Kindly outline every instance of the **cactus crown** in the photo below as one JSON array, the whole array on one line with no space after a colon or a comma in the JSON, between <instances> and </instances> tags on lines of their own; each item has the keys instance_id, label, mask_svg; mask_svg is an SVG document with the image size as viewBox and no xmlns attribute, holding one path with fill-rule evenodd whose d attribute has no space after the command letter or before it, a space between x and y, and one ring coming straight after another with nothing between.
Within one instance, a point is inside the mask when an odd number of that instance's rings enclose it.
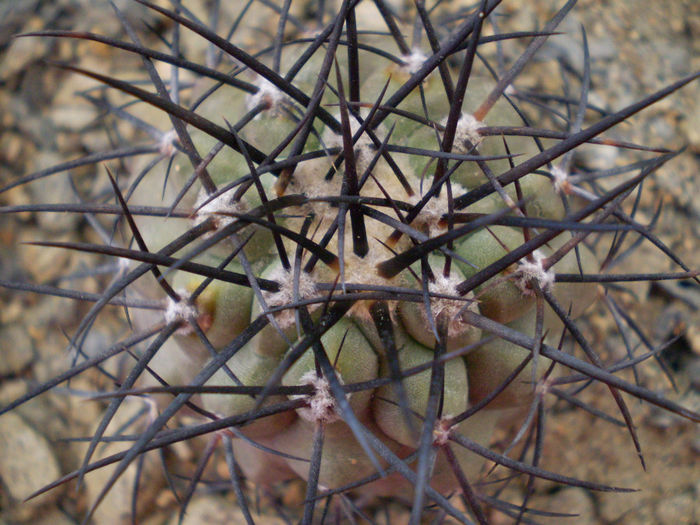
<instances>
[{"instance_id":1,"label":"cactus crown","mask_svg":"<svg viewBox=\"0 0 700 525\"><path fill-rule=\"evenodd\" d=\"M32 210L89 213L96 229L117 234L107 243L44 241L39 245L91 252L124 261L100 295L87 297L94 303L70 339L77 359L72 369L0 410L2 414L109 358L131 358L129 376L119 378L81 466L47 489L112 463L115 467L89 509L87 520L117 481L142 454L204 435L223 446L240 506L252 521L237 469L259 485L298 475L308 481L302 522L325 515L318 502L364 493L406 498L415 524L430 507L463 523L486 521L486 506L519 519L532 515L526 500L516 506L499 500L482 481L484 458L513 473L596 490L623 490L539 469L535 421L558 385L600 382L610 389L637 451L642 452L622 392L696 421L698 414L616 375L659 352L656 347L611 366L604 361L575 321L610 283L637 279L698 278L629 213L628 197L676 152L607 139L600 134L698 77L691 75L634 104L588 123L590 71L585 32L581 38L585 58L579 95L544 103L514 87L520 73L576 2L568 2L538 31L499 34L491 20L501 1L443 2L430 9L422 1L400 11L384 0L342 1L333 11L325 2L240 2L228 27L214 16L211 23L176 1L171 9L139 0L179 34L192 34L208 45L207 60L183 54L174 35L161 51L144 46L125 16L126 40L69 31L42 31L32 36L90 39L140 56L152 87L69 65L59 66L99 81L105 88L85 95L102 111L151 135L146 142L93 155L17 181L15 185L85 165L120 160L129 174L108 172L110 201ZM616 185L599 183L597 173L573 180L571 152L587 142L641 150L646 158L628 167L629 177ZM660 247L681 269L670 274L614 274L607 272L625 252L621 238L633 234ZM122 451L96 460L97 445L108 439L107 427L129 396L156 398L158 414L132 423L136 437ZM110 303L127 307L133 331L94 358L81 353L85 338ZM515 441L525 445L519 460L489 444L499 418L526 413ZM560 129L540 129L526 111L536 104L564 118ZM172 484L184 511L211 456L209 452L184 487ZM500 49L510 43L522 50L517 60L505 65ZM66 289L25 286L41 293L66 295ZM156 64L170 64L167 77Z\"/></svg>"}]
</instances>

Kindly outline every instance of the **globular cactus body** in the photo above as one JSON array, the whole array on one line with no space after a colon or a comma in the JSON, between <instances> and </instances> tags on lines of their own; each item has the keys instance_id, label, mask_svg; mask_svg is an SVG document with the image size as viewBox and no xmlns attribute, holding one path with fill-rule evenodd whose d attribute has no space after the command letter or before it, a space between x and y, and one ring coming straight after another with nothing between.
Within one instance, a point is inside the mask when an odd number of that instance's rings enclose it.
<instances>
[{"instance_id":1,"label":"globular cactus body","mask_svg":"<svg viewBox=\"0 0 700 525\"><path fill-rule=\"evenodd\" d=\"M537 47L555 30L559 15L539 33L528 34L523 58L498 73L482 65L476 51L489 67L488 17L499 2L480 2L469 10L446 2L430 14L422 1L397 12L384 1L342 2L335 14L295 11L297 2L277 7L279 19L295 20L267 33L220 39L186 9L169 10L150 5L166 19L198 34L236 63L198 70L188 92L153 95L83 71L146 102L164 131L159 157L128 161L130 176L117 192L122 238L133 248L119 256L142 261L126 269L121 283L105 292L105 303L126 289L127 296L163 300L162 317L131 315L134 331L149 331L160 322L162 340L139 356L141 372L120 387L122 395L139 385L157 395L159 416L141 430L139 440L118 459L115 476L104 488L105 492L132 460L161 437L164 428L183 414L196 418L192 436L207 424L230 437L244 475L263 486L296 475L309 481L304 521L311 522L318 494L353 491L413 499L413 524L431 501L463 523L468 521L444 497L460 491L472 516L485 516L474 491L496 423L504 415L539 404L563 364L579 372L598 366L595 379L653 401L657 398L615 381L594 354L590 365L559 350L564 334L589 351L574 323L602 292L596 280L575 277L599 274L601 261L589 247L590 236L616 232L610 215L627 225L619 201L634 185L567 192L554 174L557 161L568 162L568 152L624 119L624 113L612 114L596 129L582 127L587 85L580 101L569 101L567 108L582 115L570 119L568 129L548 132L529 124L507 89ZM494 453L489 459L530 475L543 476L536 468ZM193 66L173 54L167 60L192 73ZM663 155L642 165L645 176L665 159ZM267 12L268 4L253 2L251 13ZM664 400L665 408L698 417ZM580 483L560 475L564 483ZM415 34L409 47L405 35Z\"/></svg>"}]
</instances>

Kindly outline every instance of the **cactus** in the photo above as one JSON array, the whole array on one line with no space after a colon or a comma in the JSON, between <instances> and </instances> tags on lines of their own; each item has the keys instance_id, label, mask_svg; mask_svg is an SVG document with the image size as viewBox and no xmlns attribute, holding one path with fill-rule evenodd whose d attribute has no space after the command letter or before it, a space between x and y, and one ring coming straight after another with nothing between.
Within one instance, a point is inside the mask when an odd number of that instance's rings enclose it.
<instances>
[{"instance_id":1,"label":"cactus","mask_svg":"<svg viewBox=\"0 0 700 525\"><path fill-rule=\"evenodd\" d=\"M110 200L54 207L37 205L6 211L68 211L95 215L95 227L116 235L107 243L40 241L38 245L90 252L122 262L70 338L77 357L73 368L1 409L6 412L110 358L125 358L131 367L113 392L101 395L109 401L80 468L40 492L111 464L114 468L91 503L86 521L126 470L146 452L209 435L211 448L222 442L240 507L251 517L238 472L261 487L298 476L308 483L301 521L309 524L328 511L319 501L371 501L380 495L406 500L415 524L431 506L461 523L486 522L486 506L518 519L532 516L526 501L511 507L479 483L487 460L515 474L600 491L625 490L542 470L532 437L537 416L559 383L594 381L608 386L640 458L641 450L622 392L697 422L700 415L616 374L656 355L658 347L616 364L604 363L577 321L600 296L604 285L627 280L698 279L695 273L630 215L628 203L644 180L678 152L607 139L604 132L699 77L690 75L638 102L589 122L589 65L585 32L581 36L584 67L579 95L560 98L545 109L568 114L564 129L541 129L526 111L533 99L519 96L513 82L576 2L568 2L537 31L498 34L490 23L501 2L490 0L466 7L447 1L430 10L422 1L400 9L383 0L331 2L239 2L233 8L233 30L227 35L223 22L173 1L172 9L138 0L178 34L190 33L209 45L205 57L182 55L173 36L164 51L143 46L129 21L116 9L129 37L124 40L70 31L44 31L25 36L89 39L140 56L153 88L71 65L58 66L98 81L106 88L88 97L100 110L152 136L132 150L114 150L126 172L107 162L96 172L109 183ZM646 156L621 183L598 184L595 177L571 179L572 151L590 143L641 150ZM109 424L131 395L153 398L157 412L146 422L134 422L135 440L105 460L94 457ZM618 238L631 234L658 245L679 267L668 274L617 274L606 271L624 252ZM81 356L81 346L109 304L126 305L132 332L96 357ZM528 441L518 460L490 445L498 421L527 413L515 441ZM183 514L212 453L202 455L197 473L184 485L171 488L183 496ZM496 48L515 43L523 50L518 59L495 70ZM92 165L110 157L89 155L71 166ZM50 286L24 287L47 294L66 293ZM170 64L169 79L153 64Z\"/></svg>"}]
</instances>

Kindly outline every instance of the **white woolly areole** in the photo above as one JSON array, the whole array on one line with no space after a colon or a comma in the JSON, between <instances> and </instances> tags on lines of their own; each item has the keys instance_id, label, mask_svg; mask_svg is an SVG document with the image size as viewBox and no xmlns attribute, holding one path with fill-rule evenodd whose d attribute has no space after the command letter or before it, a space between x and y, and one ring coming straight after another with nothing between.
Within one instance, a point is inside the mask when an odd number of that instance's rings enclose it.
<instances>
[{"instance_id":1,"label":"white woolly areole","mask_svg":"<svg viewBox=\"0 0 700 525\"><path fill-rule=\"evenodd\" d=\"M340 419L335 400L332 394L329 382L323 377L319 377L315 371L309 371L300 378L300 384L304 385L308 384L314 386L314 393L307 397L308 407L298 409L297 411L301 417L310 422L318 422L331 423ZM336 373L337 376L340 380L340 375Z\"/></svg>"},{"instance_id":2,"label":"white woolly areole","mask_svg":"<svg viewBox=\"0 0 700 525\"><path fill-rule=\"evenodd\" d=\"M441 297L431 297L431 310L433 315L436 316L442 312L446 314L450 320L448 335L453 337L466 331L472 329L472 326L463 322L460 314L466 308L476 311L476 304L472 299L474 294L469 294L461 299L449 299ZM450 276L446 277L440 272L435 271L434 274L435 280L429 284L428 288L430 293L435 294L453 296L457 296L457 287L463 280L454 274ZM422 310L423 314L426 318L427 324L427 315L424 308Z\"/></svg>"},{"instance_id":3,"label":"white woolly areole","mask_svg":"<svg viewBox=\"0 0 700 525\"><path fill-rule=\"evenodd\" d=\"M174 143L177 138L177 134L174 130L170 130L162 136L159 146L159 150L162 155L168 158L173 156L175 154L176 150Z\"/></svg>"},{"instance_id":4,"label":"white woolly areole","mask_svg":"<svg viewBox=\"0 0 700 525\"><path fill-rule=\"evenodd\" d=\"M435 281L429 283L428 288L431 293L443 295L456 295L456 289L461 280L452 276L446 276L441 272L436 271L434 274ZM464 305L463 301L448 299L440 297L431 297L431 309L434 309L436 314L440 312L444 311L448 314L450 318L454 317Z\"/></svg>"},{"instance_id":5,"label":"white woolly areole","mask_svg":"<svg viewBox=\"0 0 700 525\"><path fill-rule=\"evenodd\" d=\"M245 213L248 207L239 201L231 203L230 196L228 192L219 195L207 202L209 196L203 188L199 194L195 204L196 214L194 218L195 225L202 223L208 218L213 217L216 229L222 228L234 222L237 218L223 214L227 213ZM205 201L207 203L202 206Z\"/></svg>"},{"instance_id":6,"label":"white woolly areole","mask_svg":"<svg viewBox=\"0 0 700 525\"><path fill-rule=\"evenodd\" d=\"M416 73L421 67L425 61L428 57L424 53L418 49L413 49L411 54L402 56L401 59L403 61L403 65L401 67L402 70L412 74Z\"/></svg>"},{"instance_id":7,"label":"white woolly areole","mask_svg":"<svg viewBox=\"0 0 700 525\"><path fill-rule=\"evenodd\" d=\"M263 291L262 292L268 307L277 307L289 304L294 301L294 292L295 282L293 270L287 270L282 267L278 267L273 270L267 278L278 283L280 289L276 292ZM298 289L298 295L299 299L304 299L315 296L317 290L315 281L308 273L301 271L299 276ZM295 322L294 309L290 308L279 312L275 314L275 318L282 329L292 326Z\"/></svg>"},{"instance_id":8,"label":"white woolly areole","mask_svg":"<svg viewBox=\"0 0 700 525\"><path fill-rule=\"evenodd\" d=\"M183 335L186 335L192 333L192 329L188 321L191 319L196 319L198 315L197 307L184 299L177 301L169 297L164 315L165 322L169 324L178 321L185 321L186 323L176 331ZM187 296L186 292L177 291L181 297Z\"/></svg>"},{"instance_id":9,"label":"white woolly areole","mask_svg":"<svg viewBox=\"0 0 700 525\"><path fill-rule=\"evenodd\" d=\"M485 126L482 122L478 120L470 113L462 113L462 114L458 121L455 134L455 147L459 149L462 154L468 151L469 147L466 143L467 142L474 146L479 146L484 137L477 131ZM441 124L445 125L448 119L444 119Z\"/></svg>"},{"instance_id":10,"label":"white woolly areole","mask_svg":"<svg viewBox=\"0 0 700 525\"><path fill-rule=\"evenodd\" d=\"M526 295L531 295L533 292L529 285L533 281L537 282L540 288L544 290L551 288L555 281L555 273L551 268L545 272L543 264L546 257L541 251L535 250L532 254L533 262L525 259L520 260L518 264L518 271L522 276L516 280L516 284Z\"/></svg>"},{"instance_id":11,"label":"white woolly areole","mask_svg":"<svg viewBox=\"0 0 700 525\"><path fill-rule=\"evenodd\" d=\"M452 416L447 415L436 421L433 432L433 445L438 446L443 446L447 444L452 433L452 427L448 424Z\"/></svg>"},{"instance_id":12,"label":"white woolly areole","mask_svg":"<svg viewBox=\"0 0 700 525\"><path fill-rule=\"evenodd\" d=\"M252 110L263 102L269 106L266 111L270 111L272 116L279 116L283 105L288 102L285 94L267 79L260 77L257 83L258 91L254 94L247 95L246 100L246 106L248 110ZM259 113L255 118L257 118L263 113Z\"/></svg>"},{"instance_id":13,"label":"white woolly areole","mask_svg":"<svg viewBox=\"0 0 700 525\"><path fill-rule=\"evenodd\" d=\"M570 187L570 184L568 180L569 174L564 170L558 166L554 166L551 171L551 174L553 178L553 184L555 189L558 193L567 192Z\"/></svg>"}]
</instances>

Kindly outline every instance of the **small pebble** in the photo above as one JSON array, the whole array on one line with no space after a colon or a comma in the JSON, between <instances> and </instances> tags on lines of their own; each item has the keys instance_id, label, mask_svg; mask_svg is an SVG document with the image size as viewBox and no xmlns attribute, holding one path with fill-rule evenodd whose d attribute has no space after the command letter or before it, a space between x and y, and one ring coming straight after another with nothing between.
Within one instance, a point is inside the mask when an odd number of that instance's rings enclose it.
<instances>
[{"instance_id":1,"label":"small pebble","mask_svg":"<svg viewBox=\"0 0 700 525\"><path fill-rule=\"evenodd\" d=\"M32 361L34 356L34 352L30 338L25 329L20 325L14 325L0 326L0 355L3 357L0 360L0 377L11 376L15 376L21 373Z\"/></svg>"},{"instance_id":2,"label":"small pebble","mask_svg":"<svg viewBox=\"0 0 700 525\"><path fill-rule=\"evenodd\" d=\"M10 412L0 417L0 473L0 478L12 500L18 504L34 492L59 478L60 474L59 466L54 453L48 441L31 427L17 414ZM37 506L52 502L57 499L61 491L57 489L48 492L21 505Z\"/></svg>"},{"instance_id":3,"label":"small pebble","mask_svg":"<svg viewBox=\"0 0 700 525\"><path fill-rule=\"evenodd\" d=\"M193 499L188 506L183 521L179 522L179 513L176 512L167 525L194 525L226 523L233 524L242 524L246 522L243 512L234 504L230 501L218 496L201 496ZM273 516L257 514L251 506L250 512L251 512L254 522L261 525L283 525L285 522L281 519Z\"/></svg>"}]
</instances>

